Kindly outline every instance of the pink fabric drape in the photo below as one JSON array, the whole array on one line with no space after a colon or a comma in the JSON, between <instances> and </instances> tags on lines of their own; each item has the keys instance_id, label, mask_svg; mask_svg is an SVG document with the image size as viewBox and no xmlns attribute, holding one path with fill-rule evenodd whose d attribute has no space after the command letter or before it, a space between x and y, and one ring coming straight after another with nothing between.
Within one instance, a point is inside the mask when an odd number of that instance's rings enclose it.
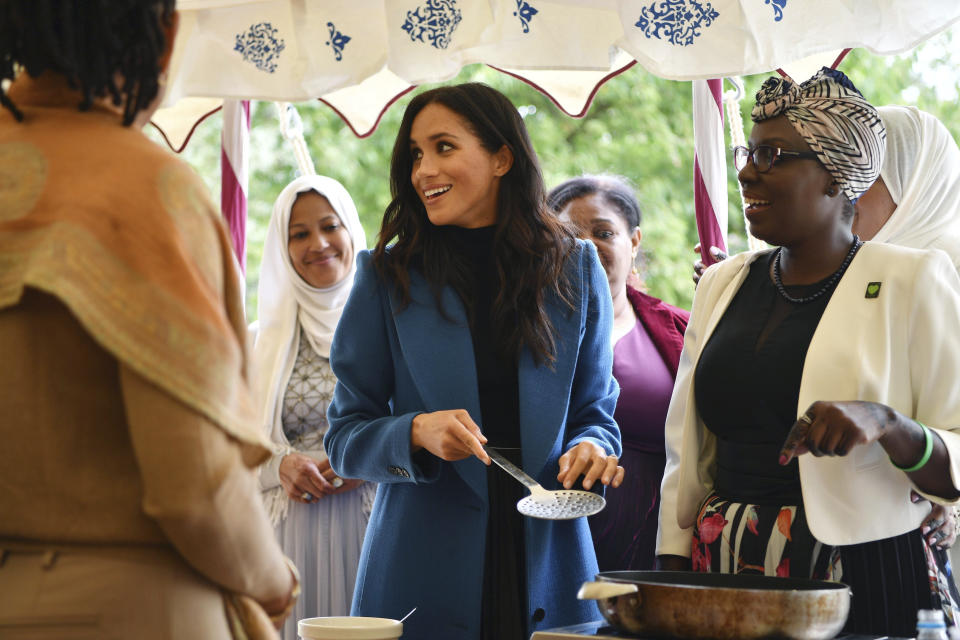
<instances>
[{"instance_id":1,"label":"pink fabric drape","mask_svg":"<svg viewBox=\"0 0 960 640\"><path fill-rule=\"evenodd\" d=\"M714 262L709 252L711 246L727 251L726 239L727 231L726 159L723 128L722 79L694 80L693 87L694 136L695 155L694 166L694 193L696 219L703 263L708 266Z\"/></svg>"},{"instance_id":2,"label":"pink fabric drape","mask_svg":"<svg viewBox=\"0 0 960 640\"><path fill-rule=\"evenodd\" d=\"M223 120L221 158L221 210L229 229L234 251L241 269L245 273L246 260L245 241L247 210L249 147L250 101L225 100L223 107Z\"/></svg>"}]
</instances>

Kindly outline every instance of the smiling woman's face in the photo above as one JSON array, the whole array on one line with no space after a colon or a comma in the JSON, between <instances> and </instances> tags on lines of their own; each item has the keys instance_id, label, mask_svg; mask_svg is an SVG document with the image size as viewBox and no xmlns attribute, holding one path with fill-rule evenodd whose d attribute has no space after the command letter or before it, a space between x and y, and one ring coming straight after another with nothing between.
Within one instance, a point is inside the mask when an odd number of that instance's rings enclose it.
<instances>
[{"instance_id":1,"label":"smiling woman's face","mask_svg":"<svg viewBox=\"0 0 960 640\"><path fill-rule=\"evenodd\" d=\"M466 228L477 228L495 224L498 216L497 205L500 180L512 166L512 156L505 146L495 153L489 152L460 115L440 104L432 103L423 108L413 121L410 134L410 152L413 158L411 181L423 204L430 222L436 225L451 225Z\"/></svg>"},{"instance_id":2,"label":"smiling woman's face","mask_svg":"<svg viewBox=\"0 0 960 640\"><path fill-rule=\"evenodd\" d=\"M572 224L580 238L590 240L596 246L600 260L606 272L612 295L616 296L620 292L625 290L627 279L632 269L640 243L641 235L638 227L629 228L624 216L599 193L594 193L571 200L560 212L560 218Z\"/></svg>"},{"instance_id":3,"label":"smiling woman's face","mask_svg":"<svg viewBox=\"0 0 960 640\"><path fill-rule=\"evenodd\" d=\"M745 213L751 234L773 245L787 245L828 231L842 222L842 209L832 191L833 177L816 159L783 157L776 160L771 169L764 173L759 173L751 160L738 173L746 208ZM783 115L754 124L748 143L750 150L761 144L790 151L811 152L810 146Z\"/></svg>"},{"instance_id":4,"label":"smiling woman's face","mask_svg":"<svg viewBox=\"0 0 960 640\"><path fill-rule=\"evenodd\" d=\"M288 251L293 268L307 284L317 288L326 288L338 283L348 275L354 258L352 239L347 229L326 198L313 190L298 195L291 211L288 235Z\"/></svg>"}]
</instances>

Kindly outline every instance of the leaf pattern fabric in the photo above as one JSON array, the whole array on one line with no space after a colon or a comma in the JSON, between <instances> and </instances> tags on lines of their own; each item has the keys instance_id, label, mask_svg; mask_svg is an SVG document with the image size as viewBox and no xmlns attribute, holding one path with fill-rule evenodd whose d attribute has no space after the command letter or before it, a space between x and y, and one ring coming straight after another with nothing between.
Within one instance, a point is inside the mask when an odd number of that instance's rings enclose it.
<instances>
[{"instance_id":1,"label":"leaf pattern fabric","mask_svg":"<svg viewBox=\"0 0 960 640\"><path fill-rule=\"evenodd\" d=\"M694 570L730 573L744 573L788 577L835 579L840 566L839 554L836 550L815 540L807 527L802 507L793 505L757 505L726 501L713 494L702 505L694 532L691 557Z\"/></svg>"},{"instance_id":2,"label":"leaf pattern fabric","mask_svg":"<svg viewBox=\"0 0 960 640\"><path fill-rule=\"evenodd\" d=\"M787 540L791 540L790 532L791 524L791 513L790 509L782 508L777 517L777 528L780 532Z\"/></svg>"},{"instance_id":3,"label":"leaf pattern fabric","mask_svg":"<svg viewBox=\"0 0 960 640\"><path fill-rule=\"evenodd\" d=\"M760 535L757 528L758 518L755 507L751 505L748 510L746 518L746 525L749 531L754 535Z\"/></svg>"},{"instance_id":4,"label":"leaf pattern fabric","mask_svg":"<svg viewBox=\"0 0 960 640\"><path fill-rule=\"evenodd\" d=\"M893 538L840 547L826 545L815 539L808 526L803 505L746 504L724 499L713 493L706 498L699 511L691 542L691 562L693 571L815 579L845 582L855 594L845 632L907 636L913 634L916 608L941 608L949 626L960 623L959 597L953 583L949 557L945 551L931 549L918 529Z\"/></svg>"}]
</instances>

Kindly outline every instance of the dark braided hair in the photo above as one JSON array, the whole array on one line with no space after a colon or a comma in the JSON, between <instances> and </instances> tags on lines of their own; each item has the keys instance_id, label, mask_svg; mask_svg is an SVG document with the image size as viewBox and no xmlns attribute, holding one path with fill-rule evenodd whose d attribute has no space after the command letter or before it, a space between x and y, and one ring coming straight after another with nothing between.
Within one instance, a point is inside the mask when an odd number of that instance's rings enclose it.
<instances>
[{"instance_id":1,"label":"dark braided hair","mask_svg":"<svg viewBox=\"0 0 960 640\"><path fill-rule=\"evenodd\" d=\"M34 78L47 71L65 76L70 87L81 91L82 99L78 106L81 111L89 109L94 100L108 96L114 105L123 107L123 125L131 124L139 111L150 105L158 94L159 62L166 45L163 27L169 26L176 0L0 0L0 103L22 122L23 115L5 92L3 84L22 70Z\"/></svg>"}]
</instances>

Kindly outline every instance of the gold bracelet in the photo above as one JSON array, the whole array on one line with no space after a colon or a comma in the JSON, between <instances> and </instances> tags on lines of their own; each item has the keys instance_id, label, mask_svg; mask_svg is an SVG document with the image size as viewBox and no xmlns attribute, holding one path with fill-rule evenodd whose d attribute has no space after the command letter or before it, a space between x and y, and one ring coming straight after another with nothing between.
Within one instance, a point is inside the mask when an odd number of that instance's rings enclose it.
<instances>
[{"instance_id":1,"label":"gold bracelet","mask_svg":"<svg viewBox=\"0 0 960 640\"><path fill-rule=\"evenodd\" d=\"M268 616L275 626L279 627L282 622L291 614L301 592L300 576L297 568L290 558L284 555L284 560L291 573L294 580L294 586L289 596L288 602L285 608L280 613Z\"/></svg>"}]
</instances>

